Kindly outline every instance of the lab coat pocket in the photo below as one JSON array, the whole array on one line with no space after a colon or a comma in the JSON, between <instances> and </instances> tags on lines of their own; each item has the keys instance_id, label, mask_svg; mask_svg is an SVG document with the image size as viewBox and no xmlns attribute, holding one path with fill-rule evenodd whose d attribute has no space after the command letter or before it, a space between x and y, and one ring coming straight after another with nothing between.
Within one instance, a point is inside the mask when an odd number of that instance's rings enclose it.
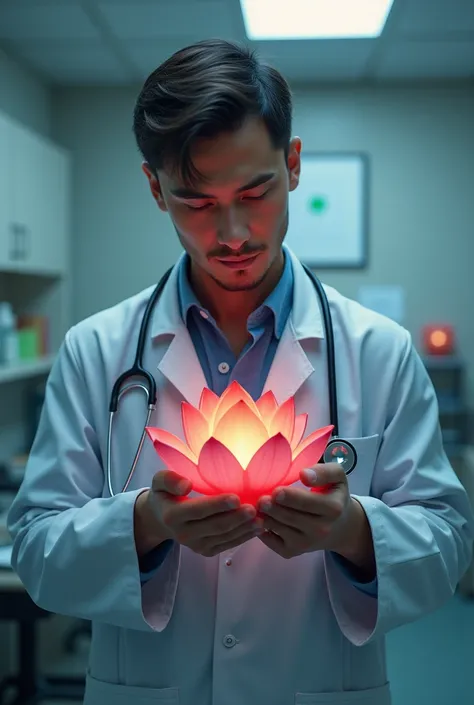
<instances>
[{"instance_id":1,"label":"lab coat pocket","mask_svg":"<svg viewBox=\"0 0 474 705\"><path fill-rule=\"evenodd\" d=\"M95 679L88 674L86 678L86 682L85 695L83 705L179 705L179 692L178 688L169 688L159 689L144 687L140 687L109 683Z\"/></svg>"},{"instance_id":2,"label":"lab coat pocket","mask_svg":"<svg viewBox=\"0 0 474 705\"><path fill-rule=\"evenodd\" d=\"M357 457L357 463L354 469L348 476L348 480L349 490L351 494L363 496L369 495L379 447L379 433L368 437L350 438L344 438L352 444L356 451Z\"/></svg>"},{"instance_id":3,"label":"lab coat pocket","mask_svg":"<svg viewBox=\"0 0 474 705\"><path fill-rule=\"evenodd\" d=\"M379 687L368 689L351 691L324 693L296 693L294 705L391 705L391 697L389 683Z\"/></svg>"}]
</instances>

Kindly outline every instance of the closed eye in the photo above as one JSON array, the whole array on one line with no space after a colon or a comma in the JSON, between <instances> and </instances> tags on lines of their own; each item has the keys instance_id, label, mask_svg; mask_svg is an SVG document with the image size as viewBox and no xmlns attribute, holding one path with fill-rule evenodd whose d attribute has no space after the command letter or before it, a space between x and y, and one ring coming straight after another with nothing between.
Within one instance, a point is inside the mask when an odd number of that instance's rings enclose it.
<instances>
[{"instance_id":1,"label":"closed eye","mask_svg":"<svg viewBox=\"0 0 474 705\"><path fill-rule=\"evenodd\" d=\"M261 200L266 196L268 192L265 192L265 193L258 196L246 196L242 197L242 200Z\"/></svg>"},{"instance_id":2,"label":"closed eye","mask_svg":"<svg viewBox=\"0 0 474 705\"><path fill-rule=\"evenodd\" d=\"M187 204L185 204L186 208L187 208L190 210L196 211L200 211L204 210L208 208L213 204L210 203L205 204L200 206L194 206Z\"/></svg>"},{"instance_id":3,"label":"closed eye","mask_svg":"<svg viewBox=\"0 0 474 705\"><path fill-rule=\"evenodd\" d=\"M262 194L253 196L249 195L245 196L242 196L241 201L252 201L263 200L269 192L271 190L269 189ZM188 209L195 211L202 211L212 207L213 203L208 203L201 205L195 205L185 204Z\"/></svg>"}]
</instances>

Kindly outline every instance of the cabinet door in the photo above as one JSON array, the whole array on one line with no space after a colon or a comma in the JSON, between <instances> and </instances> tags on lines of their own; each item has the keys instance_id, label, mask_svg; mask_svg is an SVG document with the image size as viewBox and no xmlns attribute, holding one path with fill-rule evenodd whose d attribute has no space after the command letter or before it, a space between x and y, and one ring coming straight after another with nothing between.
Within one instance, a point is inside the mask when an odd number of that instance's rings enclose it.
<instances>
[{"instance_id":1,"label":"cabinet door","mask_svg":"<svg viewBox=\"0 0 474 705\"><path fill-rule=\"evenodd\" d=\"M16 258L18 251L19 241L17 232L13 221L12 204L12 198L11 149L11 135L10 131L11 123L7 117L0 113L0 270L10 270L15 268Z\"/></svg>"},{"instance_id":2,"label":"cabinet door","mask_svg":"<svg viewBox=\"0 0 474 705\"><path fill-rule=\"evenodd\" d=\"M14 124L12 132L13 174L13 221L20 229L20 271L42 274L61 274L67 269L68 233L69 172L67 155L61 150L28 129L18 124Z\"/></svg>"},{"instance_id":3,"label":"cabinet door","mask_svg":"<svg viewBox=\"0 0 474 705\"><path fill-rule=\"evenodd\" d=\"M69 182L69 161L67 155L58 147L43 140L38 149L38 156L41 155L41 166L43 177L41 192L41 204L39 212L36 237L33 231L31 242L31 262L35 269L60 273L67 271L69 244L69 199L70 195Z\"/></svg>"}]
</instances>

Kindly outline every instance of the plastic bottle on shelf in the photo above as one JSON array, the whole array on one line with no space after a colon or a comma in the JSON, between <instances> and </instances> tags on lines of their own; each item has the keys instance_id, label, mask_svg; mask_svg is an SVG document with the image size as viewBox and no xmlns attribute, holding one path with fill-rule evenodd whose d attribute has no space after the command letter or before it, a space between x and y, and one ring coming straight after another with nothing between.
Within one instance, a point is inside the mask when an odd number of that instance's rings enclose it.
<instances>
[{"instance_id":1,"label":"plastic bottle on shelf","mask_svg":"<svg viewBox=\"0 0 474 705\"><path fill-rule=\"evenodd\" d=\"M10 365L18 361L18 334L16 328L16 317L13 312L12 305L8 302L0 302L0 365Z\"/></svg>"}]
</instances>

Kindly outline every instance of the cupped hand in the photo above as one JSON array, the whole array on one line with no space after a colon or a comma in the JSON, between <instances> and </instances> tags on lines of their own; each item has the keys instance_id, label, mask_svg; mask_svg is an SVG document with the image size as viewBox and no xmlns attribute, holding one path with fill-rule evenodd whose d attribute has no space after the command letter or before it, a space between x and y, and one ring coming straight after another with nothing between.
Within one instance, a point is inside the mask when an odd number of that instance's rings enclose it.
<instances>
[{"instance_id":1,"label":"cupped hand","mask_svg":"<svg viewBox=\"0 0 474 705\"><path fill-rule=\"evenodd\" d=\"M146 500L159 530L165 539L172 539L205 557L211 557L242 544L263 532L263 521L257 517L256 509L250 505L241 505L238 495L226 494L190 498L186 497L192 490L191 482L173 471L163 470L155 474Z\"/></svg>"}]
</instances>

